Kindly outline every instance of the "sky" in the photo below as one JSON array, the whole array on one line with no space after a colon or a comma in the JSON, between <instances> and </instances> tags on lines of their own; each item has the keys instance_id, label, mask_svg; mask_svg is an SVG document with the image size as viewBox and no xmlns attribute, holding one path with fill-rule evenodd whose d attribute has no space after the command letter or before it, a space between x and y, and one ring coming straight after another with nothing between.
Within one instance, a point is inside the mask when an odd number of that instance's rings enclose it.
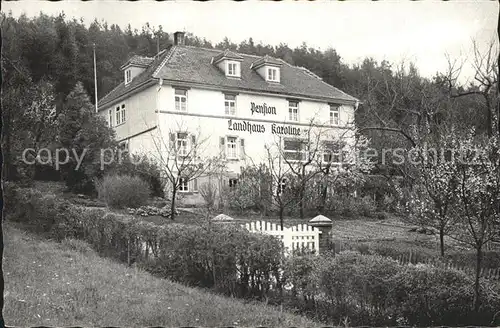
<instances>
[{"instance_id":1,"label":"sky","mask_svg":"<svg viewBox=\"0 0 500 328\"><path fill-rule=\"evenodd\" d=\"M275 45L285 43L293 48L306 42L308 46L323 50L334 48L346 64L354 64L369 56L379 61L386 59L392 63L413 62L423 76L433 76L437 71L444 72L448 67L446 53L450 58L468 62L464 66L461 79L464 83L472 78L473 70L470 64L473 38L482 47L493 40L498 45L498 38L496 33L499 2L492 0L477 0L473 1L459 0L446 1L434 0L410 1L403 0L395 1L384 0L375 2L365 0L337 1L285 1L281 2L259 1L234 2L224 1L193 2L185 0L158 2L145 0L136 2L103 0L83 2L74 0L57 2L26 0L28 1L2 2L2 11L18 16L23 13L31 17L41 12L48 14L57 14L63 11L67 17L83 18L86 25L96 19L125 28L128 24L140 30L147 21L152 26L162 25L164 31L171 33L182 30L217 43L227 36L231 41L238 43L252 37L254 42Z\"/></svg>"}]
</instances>

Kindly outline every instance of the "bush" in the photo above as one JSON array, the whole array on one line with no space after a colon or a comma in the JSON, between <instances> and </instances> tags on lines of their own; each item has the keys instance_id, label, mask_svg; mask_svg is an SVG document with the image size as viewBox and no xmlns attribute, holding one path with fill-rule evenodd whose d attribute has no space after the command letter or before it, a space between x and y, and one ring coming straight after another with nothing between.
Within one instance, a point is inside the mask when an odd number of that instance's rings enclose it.
<instances>
[{"instance_id":1,"label":"bush","mask_svg":"<svg viewBox=\"0 0 500 328\"><path fill-rule=\"evenodd\" d=\"M167 218L171 216L170 208L168 207L164 207L160 208L152 206L142 206L135 209L131 208L128 208L127 211L129 214L138 215L145 217L152 216L161 216ZM176 215L179 214L177 210L175 212Z\"/></svg>"},{"instance_id":2,"label":"bush","mask_svg":"<svg viewBox=\"0 0 500 328\"><path fill-rule=\"evenodd\" d=\"M479 313L474 313L472 308L473 288L473 278L460 271L423 265L400 265L394 260L379 255L364 255L350 250L331 257L299 257L288 259L285 265L285 274L286 282L291 284L294 298L291 304L306 313L310 313L319 319L329 322L334 322L347 317L351 325L409 325L413 326L460 325L490 325L500 307L500 300L498 296L498 288L482 279L482 306Z\"/></svg>"},{"instance_id":3,"label":"bush","mask_svg":"<svg viewBox=\"0 0 500 328\"><path fill-rule=\"evenodd\" d=\"M125 175L138 177L147 183L152 196L164 198L164 190L165 184L164 179L161 178L161 173L155 163L145 158L134 157L134 161L133 162L126 152L124 153L122 159L114 163L111 167L106 170L106 175Z\"/></svg>"},{"instance_id":4,"label":"bush","mask_svg":"<svg viewBox=\"0 0 500 328\"><path fill-rule=\"evenodd\" d=\"M393 289L394 301L397 305L397 312L404 320L404 324L420 326L453 325L492 325L495 314L500 307L500 300L497 293L487 286L487 282L482 280L481 308L477 314L472 310L473 294L473 277L460 271L423 265L415 266L405 266L394 278Z\"/></svg>"},{"instance_id":5,"label":"bush","mask_svg":"<svg viewBox=\"0 0 500 328\"><path fill-rule=\"evenodd\" d=\"M376 214L376 207L374 201L369 197L362 197L364 198L349 196L351 195L335 195L329 199L326 206L328 211L344 216L358 218L356 217L363 216L369 217Z\"/></svg>"},{"instance_id":6,"label":"bush","mask_svg":"<svg viewBox=\"0 0 500 328\"><path fill-rule=\"evenodd\" d=\"M248 210L258 211L265 215L271 210L271 201L272 197L271 190L271 184L272 178L268 168L262 164L259 166L249 166L243 167L242 166L237 185L229 190L228 201L228 205L230 209L241 213Z\"/></svg>"},{"instance_id":7,"label":"bush","mask_svg":"<svg viewBox=\"0 0 500 328\"><path fill-rule=\"evenodd\" d=\"M143 263L142 266L162 277L166 277L189 285L212 288L225 294L243 297L265 297L275 282L280 283L279 272L282 256L282 246L281 242L269 236L255 234L231 225L217 224L206 226L188 226L180 224L170 224L168 228L162 229L156 234L159 256Z\"/></svg>"},{"instance_id":8,"label":"bush","mask_svg":"<svg viewBox=\"0 0 500 328\"><path fill-rule=\"evenodd\" d=\"M114 175L110 176L106 176L101 182L97 183L98 196L100 200L104 201L109 207L116 208L121 208L128 207L135 208L146 204L149 197L149 187L143 180L138 177L123 175Z\"/></svg>"}]
</instances>

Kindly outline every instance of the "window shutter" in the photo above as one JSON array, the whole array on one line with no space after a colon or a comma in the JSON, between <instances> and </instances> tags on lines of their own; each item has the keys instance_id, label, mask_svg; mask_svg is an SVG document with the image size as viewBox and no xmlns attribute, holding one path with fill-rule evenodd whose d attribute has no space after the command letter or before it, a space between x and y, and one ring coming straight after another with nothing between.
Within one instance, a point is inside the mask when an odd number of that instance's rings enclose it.
<instances>
[{"instance_id":1,"label":"window shutter","mask_svg":"<svg viewBox=\"0 0 500 328\"><path fill-rule=\"evenodd\" d=\"M193 185L192 186L192 190L193 192L197 192L198 191L198 187L197 178L196 178L192 180Z\"/></svg>"},{"instance_id":2,"label":"window shutter","mask_svg":"<svg viewBox=\"0 0 500 328\"><path fill-rule=\"evenodd\" d=\"M170 133L169 135L170 137L169 142L169 146L171 150L175 149L175 140L176 138L175 133Z\"/></svg>"},{"instance_id":3,"label":"window shutter","mask_svg":"<svg viewBox=\"0 0 500 328\"><path fill-rule=\"evenodd\" d=\"M193 157L196 158L196 137L195 135L191 135L191 148Z\"/></svg>"},{"instance_id":4,"label":"window shutter","mask_svg":"<svg viewBox=\"0 0 500 328\"><path fill-rule=\"evenodd\" d=\"M221 154L225 155L225 137L220 137L220 142L219 147L220 145L220 150Z\"/></svg>"},{"instance_id":5,"label":"window shutter","mask_svg":"<svg viewBox=\"0 0 500 328\"><path fill-rule=\"evenodd\" d=\"M244 139L240 139L240 159L245 159L245 144Z\"/></svg>"}]
</instances>

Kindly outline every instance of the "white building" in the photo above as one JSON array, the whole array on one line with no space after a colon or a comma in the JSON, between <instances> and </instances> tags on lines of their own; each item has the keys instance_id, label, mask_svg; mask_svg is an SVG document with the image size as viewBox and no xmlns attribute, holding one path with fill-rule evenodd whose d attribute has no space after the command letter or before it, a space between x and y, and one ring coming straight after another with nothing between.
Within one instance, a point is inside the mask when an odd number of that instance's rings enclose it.
<instances>
[{"instance_id":1,"label":"white building","mask_svg":"<svg viewBox=\"0 0 500 328\"><path fill-rule=\"evenodd\" d=\"M265 145L273 144L281 145L292 157L299 149L295 141L303 137L314 119L314 127L328 132L321 138L327 140L348 132L353 128L354 110L358 103L357 99L326 83L307 69L293 66L280 59L189 46L184 45L184 34L178 31L175 35L174 45L162 51L154 58L134 56L123 67L124 81L98 102L99 112L116 131L117 139L125 143L131 153L142 153L155 157L161 147L172 145L188 148L198 138L205 140L203 156L224 155L228 163L227 179L235 179L244 164L265 162ZM187 193L196 191L197 181L191 181L179 190Z\"/></svg>"}]
</instances>

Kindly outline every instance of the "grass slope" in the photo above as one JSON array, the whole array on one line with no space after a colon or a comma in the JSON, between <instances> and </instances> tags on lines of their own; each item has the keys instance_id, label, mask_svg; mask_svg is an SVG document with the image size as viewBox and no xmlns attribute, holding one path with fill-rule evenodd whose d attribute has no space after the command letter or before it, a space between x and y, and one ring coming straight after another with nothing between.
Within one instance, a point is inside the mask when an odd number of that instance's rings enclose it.
<instances>
[{"instance_id":1,"label":"grass slope","mask_svg":"<svg viewBox=\"0 0 500 328\"><path fill-rule=\"evenodd\" d=\"M4 317L6 325L27 326L43 325L48 326L67 326L71 325L92 326L222 326L266 326L281 327L318 325L304 318L261 304L246 304L240 300L221 297L198 289L189 288L166 280L155 278L149 274L100 257L85 243L73 240L66 241L60 244L50 241L42 240L33 235L25 233L9 223L4 223L5 249L4 257L5 299Z\"/></svg>"}]
</instances>

